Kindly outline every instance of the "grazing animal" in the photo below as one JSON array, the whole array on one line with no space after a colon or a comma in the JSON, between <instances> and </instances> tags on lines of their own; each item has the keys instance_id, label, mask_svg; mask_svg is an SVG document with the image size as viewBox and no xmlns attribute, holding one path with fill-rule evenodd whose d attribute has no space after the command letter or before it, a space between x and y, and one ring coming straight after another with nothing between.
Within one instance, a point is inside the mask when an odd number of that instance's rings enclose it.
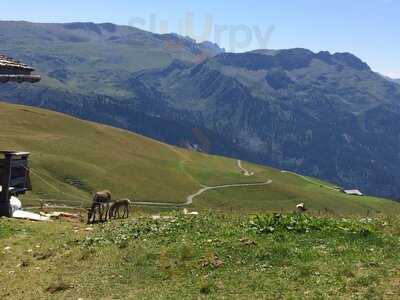
<instances>
[{"instance_id":1,"label":"grazing animal","mask_svg":"<svg viewBox=\"0 0 400 300\"><path fill-rule=\"evenodd\" d=\"M306 212L307 210L304 203L301 203L296 206L297 212L302 213Z\"/></svg>"},{"instance_id":2,"label":"grazing animal","mask_svg":"<svg viewBox=\"0 0 400 300\"><path fill-rule=\"evenodd\" d=\"M102 221L103 221L103 216L105 216L105 221L107 221L107 210L108 212L107 206L106 204L95 202L93 202L91 207L92 208L88 209L88 219L87 223L89 224L97 222L96 221L96 215L98 212L99 216L99 220Z\"/></svg>"},{"instance_id":3,"label":"grazing animal","mask_svg":"<svg viewBox=\"0 0 400 300\"><path fill-rule=\"evenodd\" d=\"M120 210L123 209L122 219L123 218L129 218L129 206L132 202L128 199L122 199L124 200L119 200L113 203L110 208L109 211L109 216L110 220L112 218L117 219L115 218L120 218Z\"/></svg>"},{"instance_id":4,"label":"grazing animal","mask_svg":"<svg viewBox=\"0 0 400 300\"><path fill-rule=\"evenodd\" d=\"M103 191L97 192L96 192L93 197L92 208L98 208L101 221L104 214L105 218L106 222L109 214L110 204L112 200L112 195L110 191L106 190ZM105 205L105 214L103 210L103 209L103 205ZM101 207L95 205L99 203ZM94 214L95 216L95 211Z\"/></svg>"},{"instance_id":5,"label":"grazing animal","mask_svg":"<svg viewBox=\"0 0 400 300\"><path fill-rule=\"evenodd\" d=\"M93 202L103 203L107 203L111 202L111 200L112 196L110 191L106 190L98 192L95 193L93 198Z\"/></svg>"}]
</instances>

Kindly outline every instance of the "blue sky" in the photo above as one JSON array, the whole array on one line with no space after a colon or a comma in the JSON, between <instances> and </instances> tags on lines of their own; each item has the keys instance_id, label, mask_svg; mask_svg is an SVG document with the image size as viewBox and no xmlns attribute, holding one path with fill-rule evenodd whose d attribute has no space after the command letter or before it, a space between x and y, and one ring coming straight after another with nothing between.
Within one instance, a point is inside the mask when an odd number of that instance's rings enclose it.
<instances>
[{"instance_id":1,"label":"blue sky","mask_svg":"<svg viewBox=\"0 0 400 300\"><path fill-rule=\"evenodd\" d=\"M314 51L327 50L333 52L352 52L367 62L374 70L400 79L400 51L399 47L400 17L400 0L263 0L229 1L207 0L197 1L185 0L169 1L153 0L149 1L109 0L34 0L1 0L0 20L23 20L39 22L68 22L77 21L110 22L125 25L131 24L146 30L158 32L177 32L191 35L199 40L206 39L219 42L226 50L241 52L259 48L277 49L299 47L308 48Z\"/></svg>"}]
</instances>

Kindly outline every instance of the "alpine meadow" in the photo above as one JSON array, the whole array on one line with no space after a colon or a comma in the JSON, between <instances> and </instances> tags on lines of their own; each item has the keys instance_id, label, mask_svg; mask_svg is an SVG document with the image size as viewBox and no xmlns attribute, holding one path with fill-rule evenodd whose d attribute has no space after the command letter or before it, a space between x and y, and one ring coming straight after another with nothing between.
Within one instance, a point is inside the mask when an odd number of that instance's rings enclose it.
<instances>
[{"instance_id":1,"label":"alpine meadow","mask_svg":"<svg viewBox=\"0 0 400 300\"><path fill-rule=\"evenodd\" d=\"M394 42L399 26L400 2L379 0L291 1L163 1L139 2L123 0L18 1L3 0L0 22L0 300L77 299L247 299L400 299L400 58Z\"/></svg>"}]
</instances>

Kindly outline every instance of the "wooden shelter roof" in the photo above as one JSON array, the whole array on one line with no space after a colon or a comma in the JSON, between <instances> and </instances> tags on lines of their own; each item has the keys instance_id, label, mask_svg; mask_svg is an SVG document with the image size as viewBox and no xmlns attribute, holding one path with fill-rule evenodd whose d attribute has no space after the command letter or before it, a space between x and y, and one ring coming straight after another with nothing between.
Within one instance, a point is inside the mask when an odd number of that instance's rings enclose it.
<instances>
[{"instance_id":1,"label":"wooden shelter roof","mask_svg":"<svg viewBox=\"0 0 400 300\"><path fill-rule=\"evenodd\" d=\"M11 81L18 82L37 82L41 80L41 77L38 75L34 75L30 74L35 70L33 68L14 59L4 55L0 54L0 83L3 83Z\"/></svg>"},{"instance_id":2,"label":"wooden shelter roof","mask_svg":"<svg viewBox=\"0 0 400 300\"><path fill-rule=\"evenodd\" d=\"M23 69L31 71L34 71L34 69L14 59L1 54L0 55L0 68L4 68L5 67L10 68Z\"/></svg>"}]
</instances>

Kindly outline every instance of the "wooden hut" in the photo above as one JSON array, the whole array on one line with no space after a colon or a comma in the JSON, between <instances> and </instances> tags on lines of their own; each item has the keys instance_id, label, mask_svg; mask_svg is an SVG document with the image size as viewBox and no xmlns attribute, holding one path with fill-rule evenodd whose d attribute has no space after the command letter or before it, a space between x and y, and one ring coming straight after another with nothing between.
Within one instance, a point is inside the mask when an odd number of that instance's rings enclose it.
<instances>
[{"instance_id":1,"label":"wooden hut","mask_svg":"<svg viewBox=\"0 0 400 300\"><path fill-rule=\"evenodd\" d=\"M10 217L12 212L11 211L10 200L11 196L18 196L32 189L30 178L28 160L30 153L26 152L6 151L0 151L0 156L5 157L0 159L0 216Z\"/></svg>"},{"instance_id":2,"label":"wooden hut","mask_svg":"<svg viewBox=\"0 0 400 300\"><path fill-rule=\"evenodd\" d=\"M0 83L13 82L29 82L34 83L40 81L41 77L38 75L34 75L31 73L35 70L33 68L7 56L0 54Z\"/></svg>"},{"instance_id":3,"label":"wooden hut","mask_svg":"<svg viewBox=\"0 0 400 300\"><path fill-rule=\"evenodd\" d=\"M28 161L29 154L28 152L6 151L0 151L0 161L0 217L3 216L10 217L11 215L10 197L25 193L26 191L31 190ZM0 83L13 82L21 83L22 82L29 82L34 83L40 81L41 77L38 75L33 75L32 73L34 69L12 58L0 54Z\"/></svg>"}]
</instances>

